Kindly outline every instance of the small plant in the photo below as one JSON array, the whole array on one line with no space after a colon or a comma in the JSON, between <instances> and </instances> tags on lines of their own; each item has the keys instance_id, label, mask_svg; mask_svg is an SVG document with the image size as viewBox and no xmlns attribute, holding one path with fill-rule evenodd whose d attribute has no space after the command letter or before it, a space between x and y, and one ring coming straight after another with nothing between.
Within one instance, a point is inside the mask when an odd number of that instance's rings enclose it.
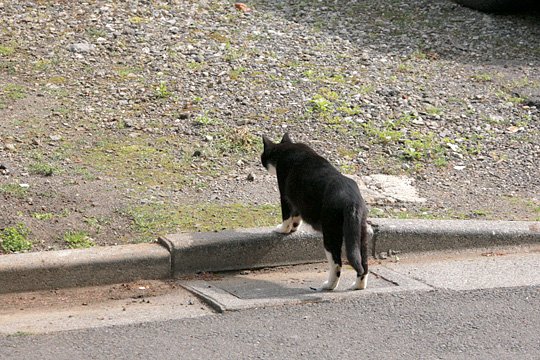
<instances>
[{"instance_id":1,"label":"small plant","mask_svg":"<svg viewBox=\"0 0 540 360\"><path fill-rule=\"evenodd\" d=\"M23 198L26 196L27 192L27 187L24 187L18 184L8 184L4 185L0 185L0 193L4 193L12 196L18 198Z\"/></svg>"},{"instance_id":2,"label":"small plant","mask_svg":"<svg viewBox=\"0 0 540 360\"><path fill-rule=\"evenodd\" d=\"M55 171L54 167L48 164L40 162L39 162L31 165L30 165L29 169L30 173L37 175L48 176L52 176Z\"/></svg>"},{"instance_id":3,"label":"small plant","mask_svg":"<svg viewBox=\"0 0 540 360\"><path fill-rule=\"evenodd\" d=\"M13 54L15 50L14 49L14 48L10 46L0 45L0 56L8 56Z\"/></svg>"},{"instance_id":4,"label":"small plant","mask_svg":"<svg viewBox=\"0 0 540 360\"><path fill-rule=\"evenodd\" d=\"M473 210L472 213L472 217L484 217L488 215L488 212L484 210Z\"/></svg>"},{"instance_id":5,"label":"small plant","mask_svg":"<svg viewBox=\"0 0 540 360\"><path fill-rule=\"evenodd\" d=\"M440 115L442 114L442 109L439 108L434 106L427 106L425 109L426 113L433 116Z\"/></svg>"},{"instance_id":6,"label":"small plant","mask_svg":"<svg viewBox=\"0 0 540 360\"><path fill-rule=\"evenodd\" d=\"M231 80L237 80L241 77L239 76L246 71L246 68L242 67L240 67L235 69L234 69L230 71L229 76Z\"/></svg>"},{"instance_id":7,"label":"small plant","mask_svg":"<svg viewBox=\"0 0 540 360\"><path fill-rule=\"evenodd\" d=\"M438 167L446 167L448 165L448 161L446 157L444 156L438 156L434 161L434 165Z\"/></svg>"},{"instance_id":8,"label":"small plant","mask_svg":"<svg viewBox=\"0 0 540 360\"><path fill-rule=\"evenodd\" d=\"M220 125L221 123L221 121L217 119L212 118L206 115L200 115L195 119L194 123L201 126Z\"/></svg>"},{"instance_id":9,"label":"small plant","mask_svg":"<svg viewBox=\"0 0 540 360\"><path fill-rule=\"evenodd\" d=\"M413 68L410 64L400 63L397 68L398 73L399 72L408 73L413 72Z\"/></svg>"},{"instance_id":10,"label":"small plant","mask_svg":"<svg viewBox=\"0 0 540 360\"><path fill-rule=\"evenodd\" d=\"M0 246L4 252L20 252L30 250L32 246L32 242L28 240L28 236L30 232L24 224L19 224L13 227L8 227L3 230L0 234Z\"/></svg>"},{"instance_id":11,"label":"small plant","mask_svg":"<svg viewBox=\"0 0 540 360\"><path fill-rule=\"evenodd\" d=\"M168 90L167 84L165 81L161 81L159 85L156 89L156 96L163 99L165 98L169 98L172 94L172 92Z\"/></svg>"},{"instance_id":12,"label":"small plant","mask_svg":"<svg viewBox=\"0 0 540 360\"><path fill-rule=\"evenodd\" d=\"M421 160L424 156L424 145L421 141L417 140L405 140L404 144L406 145L402 148L402 158L406 160Z\"/></svg>"},{"instance_id":13,"label":"small plant","mask_svg":"<svg viewBox=\"0 0 540 360\"><path fill-rule=\"evenodd\" d=\"M478 74L471 76L472 79L479 82L487 82L492 81L492 77L490 74L486 73L482 73Z\"/></svg>"},{"instance_id":14,"label":"small plant","mask_svg":"<svg viewBox=\"0 0 540 360\"><path fill-rule=\"evenodd\" d=\"M25 88L19 85L13 84L9 84L4 87L3 91L9 99L16 100L22 99L26 97Z\"/></svg>"},{"instance_id":15,"label":"small plant","mask_svg":"<svg viewBox=\"0 0 540 360\"><path fill-rule=\"evenodd\" d=\"M149 20L138 16L134 16L129 19L129 21L133 24L138 24L147 23L148 21Z\"/></svg>"},{"instance_id":16,"label":"small plant","mask_svg":"<svg viewBox=\"0 0 540 360\"><path fill-rule=\"evenodd\" d=\"M87 248L91 247L95 245L93 241L85 231L69 231L64 234L63 238L64 242L66 242L70 248L74 249L81 248Z\"/></svg>"},{"instance_id":17,"label":"small plant","mask_svg":"<svg viewBox=\"0 0 540 360\"><path fill-rule=\"evenodd\" d=\"M312 111L319 113L325 113L330 111L332 107L332 102L327 99L324 96L317 94L313 96L313 97L309 102L309 103L311 107Z\"/></svg>"},{"instance_id":18,"label":"small plant","mask_svg":"<svg viewBox=\"0 0 540 360\"><path fill-rule=\"evenodd\" d=\"M188 68L195 71L198 71L204 68L205 67L205 63L204 61L200 62L196 61L192 61L187 64Z\"/></svg>"},{"instance_id":19,"label":"small plant","mask_svg":"<svg viewBox=\"0 0 540 360\"><path fill-rule=\"evenodd\" d=\"M32 213L32 217L38 220L50 220L55 217L53 213Z\"/></svg>"}]
</instances>

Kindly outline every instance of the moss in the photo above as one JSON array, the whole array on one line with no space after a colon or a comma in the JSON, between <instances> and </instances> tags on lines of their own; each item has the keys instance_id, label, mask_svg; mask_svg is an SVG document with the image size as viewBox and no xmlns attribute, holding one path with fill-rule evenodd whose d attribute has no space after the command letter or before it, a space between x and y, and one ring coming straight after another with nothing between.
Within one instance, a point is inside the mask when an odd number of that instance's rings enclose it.
<instances>
[{"instance_id":1,"label":"moss","mask_svg":"<svg viewBox=\"0 0 540 360\"><path fill-rule=\"evenodd\" d=\"M107 175L112 176L120 180L125 180L143 186L153 186L165 184L176 186L187 183L187 176L183 174L189 167L187 157L176 155L172 146L168 145L168 138L163 138L155 140L151 143L142 138L135 139L131 138L108 138L97 144L83 155L84 162L89 166Z\"/></svg>"},{"instance_id":2,"label":"moss","mask_svg":"<svg viewBox=\"0 0 540 360\"><path fill-rule=\"evenodd\" d=\"M218 231L228 229L276 225L279 221L280 205L262 205L228 204L223 205L211 203L198 203L200 204L177 206L166 204L147 204L126 209L123 213L131 218L133 228L140 236L139 241L149 241L167 233L179 231Z\"/></svg>"}]
</instances>

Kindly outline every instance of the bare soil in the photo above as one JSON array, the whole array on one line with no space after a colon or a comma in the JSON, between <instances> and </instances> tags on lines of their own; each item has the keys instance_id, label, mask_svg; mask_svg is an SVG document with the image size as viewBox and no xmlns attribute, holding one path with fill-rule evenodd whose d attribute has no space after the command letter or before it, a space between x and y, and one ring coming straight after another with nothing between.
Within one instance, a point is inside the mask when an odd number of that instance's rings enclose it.
<instances>
[{"instance_id":1,"label":"bare soil","mask_svg":"<svg viewBox=\"0 0 540 360\"><path fill-rule=\"evenodd\" d=\"M259 162L263 133L277 140L288 130L294 140L308 143L343 171L354 175L388 174L409 176L427 203L419 204L380 200L370 205L373 216L477 219L540 220L540 24L538 14L485 14L445 1L341 1L336 3L304 1L256 1L248 3L250 12L237 9L230 1L143 1L127 5L117 2L0 1L0 163L0 231L21 224L29 231L30 251L56 250L76 246L66 241L66 233L80 232L95 246L151 241L164 232L216 230L233 227L269 225L280 221L276 180L264 172ZM0 255L12 252L0 245Z\"/></svg>"}]
</instances>

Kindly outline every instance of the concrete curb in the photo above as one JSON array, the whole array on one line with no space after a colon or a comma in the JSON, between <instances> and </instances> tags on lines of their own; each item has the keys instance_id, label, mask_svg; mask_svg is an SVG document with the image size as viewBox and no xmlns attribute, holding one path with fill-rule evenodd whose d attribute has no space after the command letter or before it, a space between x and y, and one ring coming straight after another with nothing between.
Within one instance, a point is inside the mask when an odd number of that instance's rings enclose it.
<instances>
[{"instance_id":1,"label":"concrete curb","mask_svg":"<svg viewBox=\"0 0 540 360\"><path fill-rule=\"evenodd\" d=\"M141 279L161 279L171 277L170 253L166 249L156 244L136 244L107 247L99 247L86 249L17 254L0 256L0 294L7 293L71 287L98 285L135 281Z\"/></svg>"},{"instance_id":2,"label":"concrete curb","mask_svg":"<svg viewBox=\"0 0 540 360\"><path fill-rule=\"evenodd\" d=\"M475 248L485 248L526 244L540 244L540 222L516 221L489 221L467 220L420 220L374 219L372 223L375 231L373 254L392 250L396 250L404 253Z\"/></svg>"},{"instance_id":3,"label":"concrete curb","mask_svg":"<svg viewBox=\"0 0 540 360\"><path fill-rule=\"evenodd\" d=\"M322 235L316 232L300 231L291 235L283 235L272 232L272 228L260 228L216 233L173 234L160 238L160 242L166 246L171 253L173 267L172 271L175 276L204 271L220 271L250 269L261 267L286 265L322 261L326 259L322 244ZM488 248L526 244L540 244L540 222L515 221L419 220L371 219L375 234L369 249L372 255L391 250L402 253L473 248Z\"/></svg>"},{"instance_id":4,"label":"concrete curb","mask_svg":"<svg viewBox=\"0 0 540 360\"><path fill-rule=\"evenodd\" d=\"M271 228L258 228L214 233L191 233L167 235L159 239L159 244L144 244L94 248L82 250L68 250L7 255L0 256L0 293L6 293L127 282L142 279L161 279L204 271L225 271L314 262L325 260L321 234L302 231L287 236L274 233ZM391 250L403 252L431 251L470 248L492 248L502 246L540 244L540 222L478 221L451 220L447 221L372 219L375 232L374 240L371 245L371 253L375 254Z\"/></svg>"},{"instance_id":5,"label":"concrete curb","mask_svg":"<svg viewBox=\"0 0 540 360\"><path fill-rule=\"evenodd\" d=\"M160 238L159 242L165 246L171 253L172 272L175 276L205 271L223 271L265 267L270 266L298 264L324 260L325 256L322 244L322 237L319 233L302 231L289 235L284 235L273 232L273 228L250 228L212 233L185 233L169 235Z\"/></svg>"}]
</instances>

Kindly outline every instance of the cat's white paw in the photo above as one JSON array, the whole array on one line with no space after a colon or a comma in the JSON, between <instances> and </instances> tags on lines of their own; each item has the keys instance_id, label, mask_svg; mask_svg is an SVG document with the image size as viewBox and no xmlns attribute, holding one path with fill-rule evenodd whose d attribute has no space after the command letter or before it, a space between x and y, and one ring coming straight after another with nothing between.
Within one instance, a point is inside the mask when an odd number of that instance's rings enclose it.
<instances>
[{"instance_id":1,"label":"cat's white paw","mask_svg":"<svg viewBox=\"0 0 540 360\"><path fill-rule=\"evenodd\" d=\"M328 280L324 282L319 290L322 291L330 291L334 290L337 286L339 282L339 278L338 278L334 280Z\"/></svg>"},{"instance_id":2,"label":"cat's white paw","mask_svg":"<svg viewBox=\"0 0 540 360\"><path fill-rule=\"evenodd\" d=\"M294 216L296 217L292 217L291 224L291 232L296 232L302 223L302 218L299 216Z\"/></svg>"},{"instance_id":3,"label":"cat's white paw","mask_svg":"<svg viewBox=\"0 0 540 360\"><path fill-rule=\"evenodd\" d=\"M358 277L351 287L350 290L364 290L367 286L368 274L367 274L364 276Z\"/></svg>"},{"instance_id":4,"label":"cat's white paw","mask_svg":"<svg viewBox=\"0 0 540 360\"><path fill-rule=\"evenodd\" d=\"M283 234L288 234L292 232L292 222L290 217L289 219L285 220L282 224L278 225L274 230L275 232Z\"/></svg>"}]
</instances>

